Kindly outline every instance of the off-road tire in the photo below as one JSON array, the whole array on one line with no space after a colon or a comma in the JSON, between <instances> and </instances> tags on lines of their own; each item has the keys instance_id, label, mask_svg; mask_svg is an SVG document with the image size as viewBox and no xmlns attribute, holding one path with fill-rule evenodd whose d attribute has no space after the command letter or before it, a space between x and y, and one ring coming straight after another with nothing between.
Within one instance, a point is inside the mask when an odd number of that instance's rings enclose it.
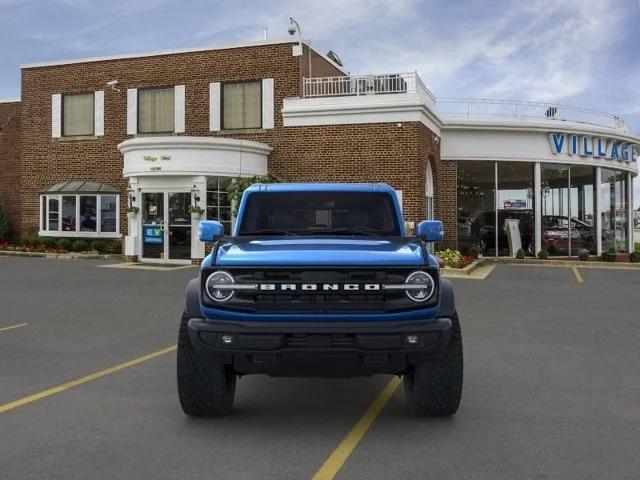
<instances>
[{"instance_id":1,"label":"off-road tire","mask_svg":"<svg viewBox=\"0 0 640 480\"><path fill-rule=\"evenodd\" d=\"M453 329L452 336L443 356L440 360L416 365L413 370L404 376L405 401L408 409L413 414L419 416L450 416L456 413L459 407L461 397L463 381L463 355L461 331L457 313L451 317Z\"/></svg>"},{"instance_id":2,"label":"off-road tire","mask_svg":"<svg viewBox=\"0 0 640 480\"><path fill-rule=\"evenodd\" d=\"M229 366L209 362L199 356L190 339L187 326L190 318L183 312L180 326L177 353L177 381L179 400L184 413L191 416L219 416L229 414L231 411L235 393L236 381L236 375Z\"/></svg>"}]
</instances>

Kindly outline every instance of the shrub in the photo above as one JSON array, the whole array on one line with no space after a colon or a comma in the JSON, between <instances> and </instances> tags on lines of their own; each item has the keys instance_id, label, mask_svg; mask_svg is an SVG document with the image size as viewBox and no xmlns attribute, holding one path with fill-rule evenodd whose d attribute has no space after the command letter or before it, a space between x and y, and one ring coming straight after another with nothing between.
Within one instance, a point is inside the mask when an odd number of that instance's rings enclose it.
<instances>
[{"instance_id":1,"label":"shrub","mask_svg":"<svg viewBox=\"0 0 640 480\"><path fill-rule=\"evenodd\" d=\"M122 246L121 242L117 241L118 242L113 242L111 245L111 249L110 249L113 254L121 254L122 252Z\"/></svg>"},{"instance_id":2,"label":"shrub","mask_svg":"<svg viewBox=\"0 0 640 480\"><path fill-rule=\"evenodd\" d=\"M87 247L87 242L84 240L79 239L74 241L73 240L71 247L72 251L77 252L82 252L87 250L88 246Z\"/></svg>"},{"instance_id":3,"label":"shrub","mask_svg":"<svg viewBox=\"0 0 640 480\"><path fill-rule=\"evenodd\" d=\"M65 238L62 238L57 241L57 246L60 250L69 251L70 251L72 247L72 243L69 239Z\"/></svg>"},{"instance_id":4,"label":"shrub","mask_svg":"<svg viewBox=\"0 0 640 480\"><path fill-rule=\"evenodd\" d=\"M588 250L584 249L580 249L578 252L578 256L579 260L584 261L588 261L590 256L590 252Z\"/></svg>"},{"instance_id":5,"label":"shrub","mask_svg":"<svg viewBox=\"0 0 640 480\"><path fill-rule=\"evenodd\" d=\"M22 241L22 243L25 247L37 245L39 242L39 237L35 236L31 236L24 238Z\"/></svg>"},{"instance_id":6,"label":"shrub","mask_svg":"<svg viewBox=\"0 0 640 480\"><path fill-rule=\"evenodd\" d=\"M443 264L448 267L452 267L456 268L456 266L462 257L461 253L459 251L450 249L445 249L447 250L439 251L435 252L435 256L442 260Z\"/></svg>"},{"instance_id":7,"label":"shrub","mask_svg":"<svg viewBox=\"0 0 640 480\"><path fill-rule=\"evenodd\" d=\"M9 220L5 210L4 202L0 193L0 241L3 241L7 239L9 235Z\"/></svg>"},{"instance_id":8,"label":"shrub","mask_svg":"<svg viewBox=\"0 0 640 480\"><path fill-rule=\"evenodd\" d=\"M635 251L630 254L630 261L634 263L640 263L640 252L636 251Z\"/></svg>"},{"instance_id":9,"label":"shrub","mask_svg":"<svg viewBox=\"0 0 640 480\"><path fill-rule=\"evenodd\" d=\"M41 244L47 246L45 247L52 248L52 249L57 247L57 241L55 238L51 237L38 237L37 240L37 244Z\"/></svg>"},{"instance_id":10,"label":"shrub","mask_svg":"<svg viewBox=\"0 0 640 480\"><path fill-rule=\"evenodd\" d=\"M607 248L607 250L603 253L602 257L603 261L610 262L614 262L616 261L617 255L616 249L613 245Z\"/></svg>"},{"instance_id":11,"label":"shrub","mask_svg":"<svg viewBox=\"0 0 640 480\"><path fill-rule=\"evenodd\" d=\"M548 251L543 249L538 252L538 259L544 260L548 259L549 255L549 253Z\"/></svg>"},{"instance_id":12,"label":"shrub","mask_svg":"<svg viewBox=\"0 0 640 480\"><path fill-rule=\"evenodd\" d=\"M523 249L521 248L517 250L516 255L516 259L524 259L525 257L525 253Z\"/></svg>"},{"instance_id":13,"label":"shrub","mask_svg":"<svg viewBox=\"0 0 640 480\"><path fill-rule=\"evenodd\" d=\"M468 250L468 255L471 256L475 257L477 258L480 254L481 253L479 249L475 246L471 246Z\"/></svg>"},{"instance_id":14,"label":"shrub","mask_svg":"<svg viewBox=\"0 0 640 480\"><path fill-rule=\"evenodd\" d=\"M98 240L96 240L91 243L91 247L93 251L94 250L99 253L103 253L107 251L107 247L104 241Z\"/></svg>"}]
</instances>

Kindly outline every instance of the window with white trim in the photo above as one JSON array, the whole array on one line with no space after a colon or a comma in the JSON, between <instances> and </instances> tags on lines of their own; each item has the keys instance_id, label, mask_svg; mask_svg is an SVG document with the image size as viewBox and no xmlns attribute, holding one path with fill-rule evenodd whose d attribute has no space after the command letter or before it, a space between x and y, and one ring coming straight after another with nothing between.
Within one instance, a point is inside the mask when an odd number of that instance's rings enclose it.
<instances>
[{"instance_id":1,"label":"window with white trim","mask_svg":"<svg viewBox=\"0 0 640 480\"><path fill-rule=\"evenodd\" d=\"M94 130L95 113L94 115L95 103L94 92L89 93L69 94L62 94L62 137L79 136L90 136L94 135Z\"/></svg>"},{"instance_id":2,"label":"window with white trim","mask_svg":"<svg viewBox=\"0 0 640 480\"><path fill-rule=\"evenodd\" d=\"M119 195L113 194L42 194L41 199L41 235L64 237L117 237L119 233Z\"/></svg>"},{"instance_id":3,"label":"window with white trim","mask_svg":"<svg viewBox=\"0 0 640 480\"><path fill-rule=\"evenodd\" d=\"M226 235L230 235L232 227L232 206L227 196L228 188L232 181L232 177L207 177L207 203L206 218L209 220L216 220L223 224Z\"/></svg>"},{"instance_id":4,"label":"window with white trim","mask_svg":"<svg viewBox=\"0 0 640 480\"><path fill-rule=\"evenodd\" d=\"M165 133L174 132L175 126L175 90L173 86L169 88L162 88L140 89L137 94L138 108L138 117L137 121L138 133Z\"/></svg>"},{"instance_id":5,"label":"window with white trim","mask_svg":"<svg viewBox=\"0 0 640 480\"><path fill-rule=\"evenodd\" d=\"M222 129L257 129L262 127L262 81L249 81L229 83L223 84L222 95Z\"/></svg>"}]
</instances>

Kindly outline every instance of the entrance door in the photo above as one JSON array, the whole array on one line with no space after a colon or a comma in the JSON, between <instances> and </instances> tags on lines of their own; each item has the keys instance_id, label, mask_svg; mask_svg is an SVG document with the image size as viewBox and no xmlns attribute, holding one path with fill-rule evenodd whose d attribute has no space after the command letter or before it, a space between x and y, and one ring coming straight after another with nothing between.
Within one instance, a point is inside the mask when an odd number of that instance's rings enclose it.
<instances>
[{"instance_id":1,"label":"entrance door","mask_svg":"<svg viewBox=\"0 0 640 480\"><path fill-rule=\"evenodd\" d=\"M191 199L191 194L183 192L143 192L142 197L142 206L141 259L155 262L188 261L191 257L191 221L188 209Z\"/></svg>"}]
</instances>

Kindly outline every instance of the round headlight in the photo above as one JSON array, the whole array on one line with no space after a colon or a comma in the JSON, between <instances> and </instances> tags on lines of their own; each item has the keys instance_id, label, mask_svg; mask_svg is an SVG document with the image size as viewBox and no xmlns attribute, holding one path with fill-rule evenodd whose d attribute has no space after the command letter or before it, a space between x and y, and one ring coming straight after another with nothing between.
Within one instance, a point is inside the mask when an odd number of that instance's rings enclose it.
<instances>
[{"instance_id":1,"label":"round headlight","mask_svg":"<svg viewBox=\"0 0 640 480\"><path fill-rule=\"evenodd\" d=\"M222 271L217 271L208 276L205 285L205 290L207 294L213 301L220 302L226 302L234 295L234 289L225 289L224 285L234 284L234 278L228 272Z\"/></svg>"},{"instance_id":2,"label":"round headlight","mask_svg":"<svg viewBox=\"0 0 640 480\"><path fill-rule=\"evenodd\" d=\"M410 285L415 284L416 288L406 288L406 295L412 300L416 302L424 302L431 298L435 289L435 283L431 275L425 272L417 271L408 275L404 283Z\"/></svg>"}]
</instances>

